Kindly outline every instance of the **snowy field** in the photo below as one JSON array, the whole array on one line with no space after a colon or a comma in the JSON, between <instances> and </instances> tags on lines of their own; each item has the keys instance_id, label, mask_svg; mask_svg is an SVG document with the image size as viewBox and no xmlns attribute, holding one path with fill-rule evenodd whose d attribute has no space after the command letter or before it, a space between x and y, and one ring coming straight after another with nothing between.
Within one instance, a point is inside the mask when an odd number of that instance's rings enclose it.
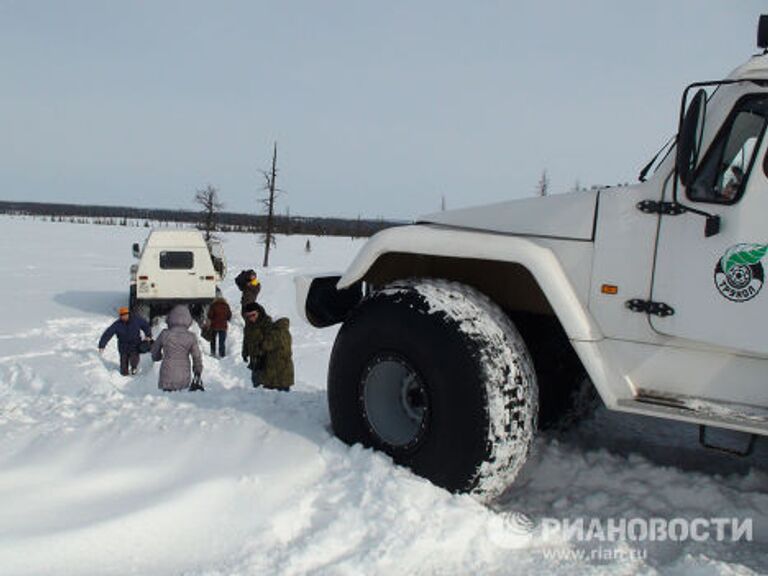
<instances>
[{"instance_id":1,"label":"snowy field","mask_svg":"<svg viewBox=\"0 0 768 576\"><path fill-rule=\"evenodd\" d=\"M146 229L42 222L0 216L0 299L3 303L0 327L0 574L209 574L722 574L768 573L768 450L761 439L752 458L740 459L698 449L695 428L601 411L568 436L543 435L517 484L493 508L484 507L467 496L453 496L396 466L384 455L341 444L330 435L325 386L327 362L336 329L316 330L301 322L295 311L293 277L298 273L344 269L362 243L348 239L312 238L312 253L304 253L305 237L280 238L268 271L259 272L264 286L260 298L272 315L291 318L297 384L289 394L252 389L239 353L243 324L236 312L229 339L229 356L221 360L205 355L205 393L163 394L156 389L158 368L144 355L137 377L120 377L114 340L101 358L95 349L98 337L127 299L131 243L144 240ZM610 543L602 558L588 557L598 545L524 529L545 519L592 518L752 518L754 541ZM259 266L262 250L252 235L225 235L230 271ZM235 305L240 297L230 275L224 286L224 295Z\"/></svg>"}]
</instances>

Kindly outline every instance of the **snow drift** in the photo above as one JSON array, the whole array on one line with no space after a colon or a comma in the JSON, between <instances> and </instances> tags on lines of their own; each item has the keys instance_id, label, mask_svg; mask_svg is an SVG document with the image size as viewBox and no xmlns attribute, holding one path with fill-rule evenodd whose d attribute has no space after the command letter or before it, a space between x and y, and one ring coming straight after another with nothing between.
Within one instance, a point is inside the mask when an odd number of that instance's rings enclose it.
<instances>
[{"instance_id":1,"label":"snow drift","mask_svg":"<svg viewBox=\"0 0 768 576\"><path fill-rule=\"evenodd\" d=\"M684 425L601 412L570 435L539 437L535 454L503 499L490 509L467 497L451 495L394 465L384 455L342 444L329 434L324 375L336 329L316 330L301 321L294 310L293 275L343 268L360 247L349 239L313 238L311 254L304 253L305 237L280 238L271 269L259 273L264 287L260 299L273 315L291 318L297 385L288 395L252 388L238 353L243 323L235 312L226 359L204 358L205 393L164 394L156 389L158 369L145 355L136 378L119 376L114 344L99 358L95 344L119 305L126 304L131 243L143 240L146 229L42 222L5 217L0 220L3 319L0 330L0 564L1 574L272 574L647 573L751 574L768 572L768 486L764 440L752 458L742 461L696 448L695 431ZM639 517L691 518L720 516L753 518L754 542L683 542L648 543L645 556L595 560L574 554L585 547L561 537L542 539L534 528L544 519ZM253 236L232 234L223 239L232 271L258 264L258 247ZM231 281L223 293L235 308L239 294Z\"/></svg>"}]
</instances>

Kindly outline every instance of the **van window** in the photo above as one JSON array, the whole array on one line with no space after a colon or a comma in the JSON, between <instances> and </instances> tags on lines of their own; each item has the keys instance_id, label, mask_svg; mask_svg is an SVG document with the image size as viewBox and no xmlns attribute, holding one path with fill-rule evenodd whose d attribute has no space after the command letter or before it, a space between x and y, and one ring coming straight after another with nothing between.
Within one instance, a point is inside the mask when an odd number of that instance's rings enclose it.
<instances>
[{"instance_id":1,"label":"van window","mask_svg":"<svg viewBox=\"0 0 768 576\"><path fill-rule=\"evenodd\" d=\"M194 268L194 259L193 252L185 251L161 251L159 260L161 269L166 270L188 270Z\"/></svg>"}]
</instances>

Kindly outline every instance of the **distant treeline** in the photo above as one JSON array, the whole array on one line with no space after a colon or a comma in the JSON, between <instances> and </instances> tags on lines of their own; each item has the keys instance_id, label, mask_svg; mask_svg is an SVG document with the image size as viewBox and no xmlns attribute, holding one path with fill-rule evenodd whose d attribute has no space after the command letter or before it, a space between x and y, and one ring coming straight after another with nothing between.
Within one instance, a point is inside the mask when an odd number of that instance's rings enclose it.
<instances>
[{"instance_id":1,"label":"distant treeline","mask_svg":"<svg viewBox=\"0 0 768 576\"><path fill-rule=\"evenodd\" d=\"M49 217L57 221L83 222L88 221L102 224L127 225L130 219L135 227L135 221L144 221L144 225L149 227L151 222L174 223L199 223L202 219L200 213L195 211L70 204L0 201L0 213ZM407 223L380 219L350 219L292 216L286 215L275 215L275 233L289 235L294 234L328 236L368 237L383 229ZM266 216L229 212L219 212L217 218L219 232L243 232L260 233L264 231L266 226Z\"/></svg>"}]
</instances>

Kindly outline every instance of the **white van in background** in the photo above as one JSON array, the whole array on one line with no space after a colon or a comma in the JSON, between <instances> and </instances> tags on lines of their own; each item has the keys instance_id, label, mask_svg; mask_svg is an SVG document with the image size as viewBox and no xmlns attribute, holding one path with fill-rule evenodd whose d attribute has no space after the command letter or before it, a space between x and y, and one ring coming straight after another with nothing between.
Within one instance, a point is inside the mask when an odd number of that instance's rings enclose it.
<instances>
[{"instance_id":1,"label":"white van in background","mask_svg":"<svg viewBox=\"0 0 768 576\"><path fill-rule=\"evenodd\" d=\"M151 231L142 248L137 242L133 246L133 255L140 260L130 268L130 306L149 320L166 313L176 304L187 304L197 320L201 318L205 309L220 292L218 287L226 273L226 265L221 244L218 240L205 241L202 233L196 230L156 229Z\"/></svg>"}]
</instances>

